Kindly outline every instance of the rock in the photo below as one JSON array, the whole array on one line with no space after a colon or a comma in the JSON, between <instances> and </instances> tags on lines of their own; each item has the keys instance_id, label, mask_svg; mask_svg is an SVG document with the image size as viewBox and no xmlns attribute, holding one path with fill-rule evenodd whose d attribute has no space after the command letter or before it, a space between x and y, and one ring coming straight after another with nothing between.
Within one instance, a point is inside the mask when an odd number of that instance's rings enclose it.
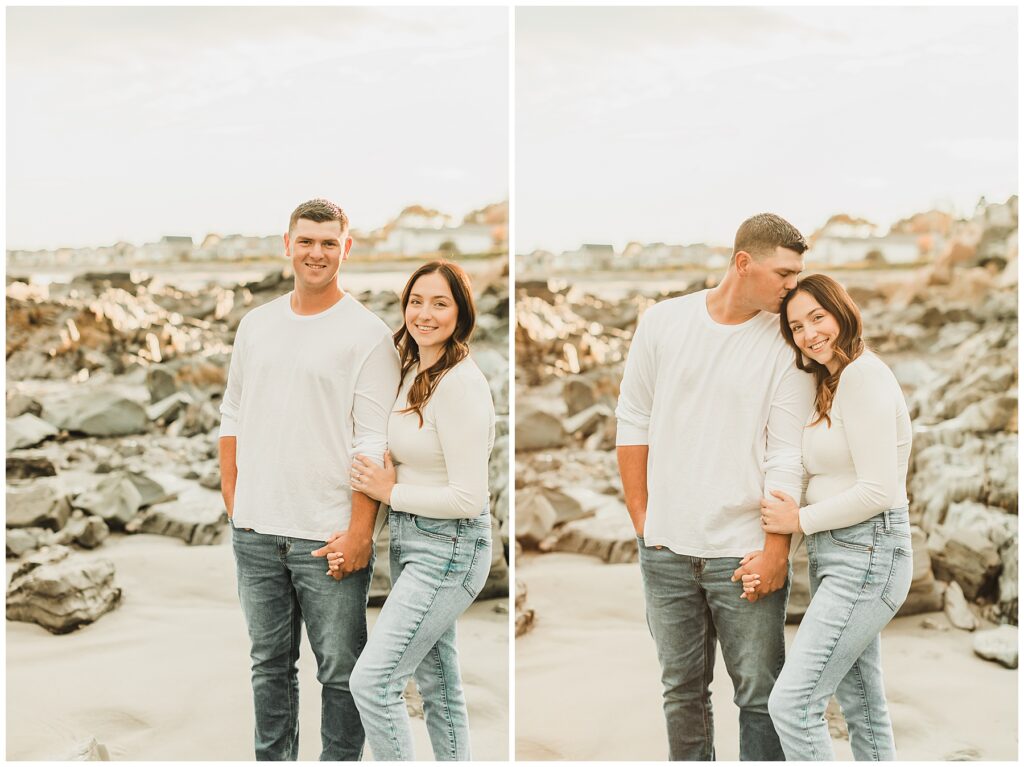
<instances>
[{"instance_id":1,"label":"rock","mask_svg":"<svg viewBox=\"0 0 1024 767\"><path fill-rule=\"evenodd\" d=\"M109 535L109 527L102 518L94 516L86 516L84 525L74 538L75 542L84 547L90 549L95 548L101 544Z\"/></svg>"},{"instance_id":2,"label":"rock","mask_svg":"<svg viewBox=\"0 0 1024 767\"><path fill-rule=\"evenodd\" d=\"M14 572L7 590L7 620L35 622L55 634L67 633L93 622L120 604L122 592L114 583L115 568L111 561L100 559L86 559L72 555L68 547L57 546L47 548L33 555Z\"/></svg>"},{"instance_id":3,"label":"rock","mask_svg":"<svg viewBox=\"0 0 1024 767\"><path fill-rule=\"evenodd\" d=\"M93 488L75 497L72 504L75 508L83 510L101 518L107 525L116 530L122 530L136 515L142 504L142 497L129 475L125 472L118 471L104 476Z\"/></svg>"},{"instance_id":4,"label":"rock","mask_svg":"<svg viewBox=\"0 0 1024 767\"><path fill-rule=\"evenodd\" d=\"M186 392L181 391L173 394L149 406L145 409L148 418L153 421L161 421L167 424L175 419L182 410L194 402L193 398Z\"/></svg>"},{"instance_id":5,"label":"rock","mask_svg":"<svg viewBox=\"0 0 1024 767\"><path fill-rule=\"evenodd\" d=\"M977 632L974 637L973 648L975 654L985 659L994 661L1010 669L1016 669L1018 665L1018 629L1012 626L1002 625L995 629Z\"/></svg>"},{"instance_id":6,"label":"rock","mask_svg":"<svg viewBox=\"0 0 1024 767\"><path fill-rule=\"evenodd\" d=\"M15 418L7 418L6 441L6 450L10 451L34 446L45 440L58 434L58 430L50 423L31 413L25 413Z\"/></svg>"},{"instance_id":7,"label":"rock","mask_svg":"<svg viewBox=\"0 0 1024 767\"><path fill-rule=\"evenodd\" d=\"M577 375L567 379L563 388L563 396L566 403L568 416L572 417L597 403L593 384L587 378Z\"/></svg>"},{"instance_id":8,"label":"rock","mask_svg":"<svg viewBox=\"0 0 1024 767\"><path fill-rule=\"evenodd\" d=\"M510 572L505 557L504 549L501 543L500 523L496 517L491 515L492 529L491 535L492 545L491 559L488 578L476 599L507 598L509 591Z\"/></svg>"},{"instance_id":9,"label":"rock","mask_svg":"<svg viewBox=\"0 0 1024 767\"><path fill-rule=\"evenodd\" d=\"M944 611L951 624L956 628L968 631L973 631L977 628L978 622L968 605L959 584L954 581L949 584L945 594Z\"/></svg>"},{"instance_id":10,"label":"rock","mask_svg":"<svg viewBox=\"0 0 1024 767\"><path fill-rule=\"evenodd\" d=\"M1001 612L1013 626L1018 624L1018 592L1019 586L1018 575L1019 571L1018 552L1018 537L1015 535L1007 540L999 550L1002 566L998 584L999 594L999 607Z\"/></svg>"},{"instance_id":11,"label":"rock","mask_svg":"<svg viewBox=\"0 0 1024 767\"><path fill-rule=\"evenodd\" d=\"M611 499L611 503L601 508L596 516L570 522L561 527L551 549L596 556L608 563L621 563L636 562L638 558L636 534L625 505L616 499Z\"/></svg>"},{"instance_id":12,"label":"rock","mask_svg":"<svg viewBox=\"0 0 1024 767\"><path fill-rule=\"evenodd\" d=\"M921 621L920 626L927 630L932 630L940 632L945 632L949 631L949 626L946 625L932 617L927 617Z\"/></svg>"},{"instance_id":13,"label":"rock","mask_svg":"<svg viewBox=\"0 0 1024 767\"><path fill-rule=\"evenodd\" d=\"M564 422L566 432L580 438L585 438L596 432L606 421L615 419L614 412L606 405L598 403L576 414Z\"/></svg>"},{"instance_id":14,"label":"rock","mask_svg":"<svg viewBox=\"0 0 1024 767\"><path fill-rule=\"evenodd\" d=\"M20 393L9 394L6 400L6 418L13 419L27 413L38 416L42 413L42 405L35 400L28 396Z\"/></svg>"},{"instance_id":15,"label":"rock","mask_svg":"<svg viewBox=\"0 0 1024 767\"><path fill-rule=\"evenodd\" d=\"M517 409L515 431L515 448L517 452L524 451L531 451L558 448L567 444L568 438L561 421L553 414L526 406L521 407L517 401Z\"/></svg>"},{"instance_id":16,"label":"rock","mask_svg":"<svg viewBox=\"0 0 1024 767\"><path fill-rule=\"evenodd\" d=\"M220 420L219 410L207 401L198 401L186 406L184 411L167 429L168 436L175 436L190 437L207 433L219 426Z\"/></svg>"},{"instance_id":17,"label":"rock","mask_svg":"<svg viewBox=\"0 0 1024 767\"><path fill-rule=\"evenodd\" d=\"M66 523L70 515L70 507L65 496L56 492L52 486L41 483L35 483L25 486L8 486L6 498L6 527L42 527L59 531Z\"/></svg>"},{"instance_id":18,"label":"rock","mask_svg":"<svg viewBox=\"0 0 1024 767\"><path fill-rule=\"evenodd\" d=\"M555 508L542 491L532 488L518 492L515 499L516 505L515 531L517 540L525 547L536 547L550 535L558 519L558 514Z\"/></svg>"},{"instance_id":19,"label":"rock","mask_svg":"<svg viewBox=\"0 0 1024 767\"><path fill-rule=\"evenodd\" d=\"M1016 423L1017 415L1017 398L999 395L969 405L965 411L951 422L973 432L983 432L1006 431L1010 423Z\"/></svg>"},{"instance_id":20,"label":"rock","mask_svg":"<svg viewBox=\"0 0 1024 767\"><path fill-rule=\"evenodd\" d=\"M168 490L158 482L140 472L127 472L127 477L139 492L142 497L138 508L144 508L148 506L173 500L177 498L177 493Z\"/></svg>"},{"instance_id":21,"label":"rock","mask_svg":"<svg viewBox=\"0 0 1024 767\"><path fill-rule=\"evenodd\" d=\"M60 428L73 432L78 432L93 436L112 436L132 434L144 432L149 422L146 412L139 404L115 392L106 390L94 390L81 393L74 397L62 402L47 406L43 414Z\"/></svg>"},{"instance_id":22,"label":"rock","mask_svg":"<svg viewBox=\"0 0 1024 767\"><path fill-rule=\"evenodd\" d=\"M154 365L147 368L145 383L150 394L151 402L157 403L170 397L178 392L178 385L174 374L166 365Z\"/></svg>"},{"instance_id":23,"label":"rock","mask_svg":"<svg viewBox=\"0 0 1024 767\"><path fill-rule=\"evenodd\" d=\"M40 546L40 537L48 531L41 528L16 528L6 530L6 558L17 558L30 551L34 550Z\"/></svg>"},{"instance_id":24,"label":"rock","mask_svg":"<svg viewBox=\"0 0 1024 767\"><path fill-rule=\"evenodd\" d=\"M936 578L948 581L954 580L960 584L967 599L972 600L994 594L1001 563L998 551L991 541L979 533L962 529L952 530L944 526L930 534L928 545Z\"/></svg>"},{"instance_id":25,"label":"rock","mask_svg":"<svg viewBox=\"0 0 1024 767\"><path fill-rule=\"evenodd\" d=\"M217 490L221 490L221 474L219 466L216 466L205 473L199 476L199 484L204 487L210 489Z\"/></svg>"},{"instance_id":26,"label":"rock","mask_svg":"<svg viewBox=\"0 0 1024 767\"><path fill-rule=\"evenodd\" d=\"M517 578L516 583L515 606L515 636L518 637L523 635L533 627L535 618L535 614L533 610L526 607L526 601L527 589L525 583Z\"/></svg>"},{"instance_id":27,"label":"rock","mask_svg":"<svg viewBox=\"0 0 1024 767\"><path fill-rule=\"evenodd\" d=\"M8 455L6 462L6 475L8 480L27 479L50 476L55 476L57 472L51 460L43 454L20 454L18 455Z\"/></svg>"},{"instance_id":28,"label":"rock","mask_svg":"<svg viewBox=\"0 0 1024 767\"><path fill-rule=\"evenodd\" d=\"M178 500L149 507L138 514L124 529L129 533L147 533L165 535L181 539L190 545L207 545L216 543L224 529L228 517L223 509L207 501L182 501Z\"/></svg>"}]
</instances>

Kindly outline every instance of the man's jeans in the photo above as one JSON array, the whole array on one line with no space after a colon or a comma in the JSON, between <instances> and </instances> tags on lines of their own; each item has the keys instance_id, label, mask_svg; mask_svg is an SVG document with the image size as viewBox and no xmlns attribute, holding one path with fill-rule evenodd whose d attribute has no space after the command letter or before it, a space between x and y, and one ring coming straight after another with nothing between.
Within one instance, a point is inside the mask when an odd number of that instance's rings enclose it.
<instances>
[{"instance_id":1,"label":"man's jeans","mask_svg":"<svg viewBox=\"0 0 1024 767\"><path fill-rule=\"evenodd\" d=\"M859 761L894 760L896 756L891 721L887 707L881 668L880 631L891 620L909 592L913 567L908 511L906 507L887 511L851 527L817 533L807 537L811 599L768 705L788 760L835 760L824 715L829 698L835 693L846 717L854 757Z\"/></svg>"},{"instance_id":2,"label":"man's jeans","mask_svg":"<svg viewBox=\"0 0 1024 767\"><path fill-rule=\"evenodd\" d=\"M390 560L392 588L351 678L352 690L364 723L369 744L376 761L414 760L412 731L402 695L410 678L414 676L423 699L425 720L436 760L467 760L471 758L468 716L455 643L457 618L468 608L485 584L491 565L491 519L486 507L483 514L473 519L433 519L391 510L390 515Z\"/></svg>"},{"instance_id":3,"label":"man's jeans","mask_svg":"<svg viewBox=\"0 0 1024 767\"><path fill-rule=\"evenodd\" d=\"M317 677L322 686L321 730L322 750L320 760L356 761L361 758L365 735L349 686L350 673L366 641L366 607L373 564L338 581L327 574L327 559L310 556L325 542L263 534L232 527L239 595L251 639L252 679L255 707L255 754L257 760L297 760L299 735L297 663L300 645L300 628L303 623L318 665Z\"/></svg>"},{"instance_id":4,"label":"man's jeans","mask_svg":"<svg viewBox=\"0 0 1024 767\"><path fill-rule=\"evenodd\" d=\"M768 696L785 659L784 624L790 577L783 588L751 603L742 598L742 583L730 580L741 558L700 558L677 554L666 548L647 548L639 537L640 563L644 586L648 625L655 641L661 667L670 760L695 761L714 760L714 729L710 689L715 661L716 639L720 642L726 666L734 687L734 701L740 710L740 760L781 761L785 758L768 711Z\"/></svg>"}]
</instances>

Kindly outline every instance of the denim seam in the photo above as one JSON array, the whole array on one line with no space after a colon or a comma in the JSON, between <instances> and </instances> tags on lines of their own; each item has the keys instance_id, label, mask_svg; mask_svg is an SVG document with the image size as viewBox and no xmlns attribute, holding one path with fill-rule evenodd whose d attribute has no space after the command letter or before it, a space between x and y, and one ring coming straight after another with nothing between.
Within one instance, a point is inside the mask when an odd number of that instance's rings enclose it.
<instances>
[{"instance_id":1,"label":"denim seam","mask_svg":"<svg viewBox=\"0 0 1024 767\"><path fill-rule=\"evenodd\" d=\"M861 698L867 738L871 745L873 760L878 762L878 749L870 709L866 688L860 670L859 659L853 664L853 670L858 683L858 688Z\"/></svg>"},{"instance_id":2,"label":"denim seam","mask_svg":"<svg viewBox=\"0 0 1024 767\"><path fill-rule=\"evenodd\" d=\"M702 713L704 728L705 747L710 743L711 747L711 753L706 755L708 759L713 759L714 746L710 719L708 715L708 705L710 697L710 677L713 673L714 663L714 650L715 644L710 634L709 627L711 620L710 614L706 605L704 616L704 666L702 698ZM698 586L703 590L698 579ZM705 594L705 603L707 606Z\"/></svg>"},{"instance_id":3,"label":"denim seam","mask_svg":"<svg viewBox=\"0 0 1024 767\"><path fill-rule=\"evenodd\" d=\"M889 589L893 579L897 565L897 559L901 556L912 558L912 554L908 555L903 548L896 546L893 551L893 558L888 577L881 593L881 599L896 613L901 605L902 607L902 601L899 606L892 600L888 596Z\"/></svg>"},{"instance_id":4,"label":"denim seam","mask_svg":"<svg viewBox=\"0 0 1024 767\"><path fill-rule=\"evenodd\" d=\"M383 690L383 703L387 698L387 691L395 671L402 660L430 608L431 608L441 588L450 575L454 559L454 555L444 574L438 583L429 601L422 610L418 621L407 638L403 648L384 681ZM398 744L395 723L388 706L382 705L382 709L386 712L391 732L393 744ZM399 759L404 759L406 755L399 753ZM395 750L400 751L400 747Z\"/></svg>"},{"instance_id":5,"label":"denim seam","mask_svg":"<svg viewBox=\"0 0 1024 767\"><path fill-rule=\"evenodd\" d=\"M441 661L440 652L435 644L431 651L435 656L435 661L440 682L442 704L444 712L445 722L448 728L449 740L449 754L453 761L458 759L458 743L454 725L451 714L448 696L448 687L443 665Z\"/></svg>"}]
</instances>

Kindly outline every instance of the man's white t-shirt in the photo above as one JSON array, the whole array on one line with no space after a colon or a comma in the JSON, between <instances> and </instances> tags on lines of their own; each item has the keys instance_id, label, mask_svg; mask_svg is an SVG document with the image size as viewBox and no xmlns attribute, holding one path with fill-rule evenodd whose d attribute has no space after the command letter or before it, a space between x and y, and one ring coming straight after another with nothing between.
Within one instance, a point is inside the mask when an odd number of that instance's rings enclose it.
<instances>
[{"instance_id":1,"label":"man's white t-shirt","mask_svg":"<svg viewBox=\"0 0 1024 767\"><path fill-rule=\"evenodd\" d=\"M794 354L781 335L778 315L762 312L741 325L718 324L707 311L707 290L657 303L643 315L631 343L616 412L618 422L617 445L649 445L647 468L648 503L644 534L645 546L663 545L677 553L697 557L741 557L764 546L764 534L760 525L760 499L774 489L786 492L799 503L802 489L801 435L814 403L813 377L796 368Z\"/></svg>"},{"instance_id":2,"label":"man's white t-shirt","mask_svg":"<svg viewBox=\"0 0 1024 767\"><path fill-rule=\"evenodd\" d=\"M291 309L291 292L249 312L240 323L235 340L221 412L220 436L236 436L237 479L232 523L261 533L324 541L331 533L347 529L351 516L350 468L353 457L359 452L381 463L386 445L387 420L399 387L399 359L387 325L348 293L329 309L314 315L298 315Z\"/></svg>"}]
</instances>

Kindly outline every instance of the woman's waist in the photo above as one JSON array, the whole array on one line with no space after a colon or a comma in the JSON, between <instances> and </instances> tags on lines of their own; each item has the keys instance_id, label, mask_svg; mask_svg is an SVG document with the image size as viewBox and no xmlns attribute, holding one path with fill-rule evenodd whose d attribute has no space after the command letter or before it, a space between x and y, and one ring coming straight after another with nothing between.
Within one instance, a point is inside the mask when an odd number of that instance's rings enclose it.
<instances>
[{"instance_id":1,"label":"woman's waist","mask_svg":"<svg viewBox=\"0 0 1024 767\"><path fill-rule=\"evenodd\" d=\"M852 473L835 473L811 475L808 482L805 493L805 505L815 504L846 492L857 484L857 475ZM877 511L900 508L908 505L909 501L905 488L905 482L899 483L885 504L879 504Z\"/></svg>"}]
</instances>

